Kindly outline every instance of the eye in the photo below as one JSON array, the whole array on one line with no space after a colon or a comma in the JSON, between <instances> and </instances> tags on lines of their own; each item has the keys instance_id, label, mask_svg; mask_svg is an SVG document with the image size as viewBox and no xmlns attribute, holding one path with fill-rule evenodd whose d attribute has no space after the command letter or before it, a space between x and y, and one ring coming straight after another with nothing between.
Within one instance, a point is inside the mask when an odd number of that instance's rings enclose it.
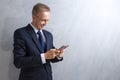
<instances>
[{"instance_id":1,"label":"eye","mask_svg":"<svg viewBox=\"0 0 120 80\"><path fill-rule=\"evenodd\" d=\"M49 20L47 19L41 19L39 20L47 22Z\"/></svg>"}]
</instances>

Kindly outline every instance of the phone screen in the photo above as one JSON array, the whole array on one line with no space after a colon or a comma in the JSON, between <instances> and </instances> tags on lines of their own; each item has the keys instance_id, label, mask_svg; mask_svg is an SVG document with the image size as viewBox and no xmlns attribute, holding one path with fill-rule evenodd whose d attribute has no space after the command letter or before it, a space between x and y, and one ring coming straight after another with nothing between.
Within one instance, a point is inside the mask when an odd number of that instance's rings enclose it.
<instances>
[{"instance_id":1,"label":"phone screen","mask_svg":"<svg viewBox=\"0 0 120 80\"><path fill-rule=\"evenodd\" d=\"M69 45L64 45L60 47L59 50L63 49L67 49L65 48L69 47Z\"/></svg>"}]
</instances>

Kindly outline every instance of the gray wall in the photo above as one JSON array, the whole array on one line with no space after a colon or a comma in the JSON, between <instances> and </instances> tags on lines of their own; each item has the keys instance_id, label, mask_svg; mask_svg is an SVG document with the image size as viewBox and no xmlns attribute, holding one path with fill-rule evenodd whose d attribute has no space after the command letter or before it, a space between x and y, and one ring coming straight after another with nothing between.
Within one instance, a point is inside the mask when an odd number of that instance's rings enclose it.
<instances>
[{"instance_id":1,"label":"gray wall","mask_svg":"<svg viewBox=\"0 0 120 80\"><path fill-rule=\"evenodd\" d=\"M18 28L26 25L31 22L31 12L32 6L38 2L42 2L50 6L52 10L51 13L51 19L46 29L52 32L54 36L54 44L55 44L57 48L64 44L69 44L70 46L69 48L65 50L64 61L57 63L53 64L52 63L54 80L120 80L120 26L120 1L118 0L1 0L0 3L0 80L17 80L19 74L19 70L15 68L13 64L12 65L13 59L12 51L13 47L13 34L14 30Z\"/></svg>"}]
</instances>

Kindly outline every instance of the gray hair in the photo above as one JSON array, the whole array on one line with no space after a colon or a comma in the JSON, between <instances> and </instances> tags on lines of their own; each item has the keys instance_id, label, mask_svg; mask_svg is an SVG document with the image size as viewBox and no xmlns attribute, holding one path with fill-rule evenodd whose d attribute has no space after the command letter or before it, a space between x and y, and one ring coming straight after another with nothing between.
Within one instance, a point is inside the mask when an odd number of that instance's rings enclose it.
<instances>
[{"instance_id":1,"label":"gray hair","mask_svg":"<svg viewBox=\"0 0 120 80\"><path fill-rule=\"evenodd\" d=\"M50 8L46 5L41 3L37 3L37 4L33 6L32 13L33 15L37 15L37 13L45 11L50 11Z\"/></svg>"}]
</instances>

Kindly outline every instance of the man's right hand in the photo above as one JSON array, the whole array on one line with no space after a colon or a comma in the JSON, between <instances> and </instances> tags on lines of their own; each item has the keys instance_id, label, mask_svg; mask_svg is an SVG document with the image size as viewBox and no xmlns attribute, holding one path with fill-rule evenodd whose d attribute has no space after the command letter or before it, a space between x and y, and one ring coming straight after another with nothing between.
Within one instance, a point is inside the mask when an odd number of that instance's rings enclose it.
<instances>
[{"instance_id":1,"label":"man's right hand","mask_svg":"<svg viewBox=\"0 0 120 80\"><path fill-rule=\"evenodd\" d=\"M56 56L56 49L51 49L44 54L45 55L45 59L54 59Z\"/></svg>"}]
</instances>

